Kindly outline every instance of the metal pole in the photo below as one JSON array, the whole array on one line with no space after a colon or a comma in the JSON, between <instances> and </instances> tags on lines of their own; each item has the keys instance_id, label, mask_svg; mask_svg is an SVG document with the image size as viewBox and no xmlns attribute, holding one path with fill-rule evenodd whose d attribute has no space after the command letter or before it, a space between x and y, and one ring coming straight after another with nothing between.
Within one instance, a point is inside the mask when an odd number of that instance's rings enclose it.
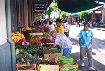
<instances>
[{"instance_id":1,"label":"metal pole","mask_svg":"<svg viewBox=\"0 0 105 71\"><path fill-rule=\"evenodd\" d=\"M12 71L16 71L16 64L15 51L15 45L11 37L11 13L10 4L10 0L5 0L6 4L5 2L6 6L6 21L7 35L7 40L9 44L10 42L11 52L11 56L12 60L11 58L12 66Z\"/></svg>"}]
</instances>

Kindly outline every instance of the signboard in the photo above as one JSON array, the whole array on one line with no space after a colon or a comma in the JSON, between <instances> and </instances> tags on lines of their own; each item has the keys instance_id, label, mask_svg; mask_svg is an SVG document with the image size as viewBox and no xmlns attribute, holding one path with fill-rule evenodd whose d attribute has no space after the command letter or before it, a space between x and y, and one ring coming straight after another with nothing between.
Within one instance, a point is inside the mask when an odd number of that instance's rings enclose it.
<instances>
[{"instance_id":1,"label":"signboard","mask_svg":"<svg viewBox=\"0 0 105 71\"><path fill-rule=\"evenodd\" d=\"M45 5L43 4L35 4L34 8L36 12L37 11L39 11L42 10L40 11L45 10Z\"/></svg>"}]
</instances>

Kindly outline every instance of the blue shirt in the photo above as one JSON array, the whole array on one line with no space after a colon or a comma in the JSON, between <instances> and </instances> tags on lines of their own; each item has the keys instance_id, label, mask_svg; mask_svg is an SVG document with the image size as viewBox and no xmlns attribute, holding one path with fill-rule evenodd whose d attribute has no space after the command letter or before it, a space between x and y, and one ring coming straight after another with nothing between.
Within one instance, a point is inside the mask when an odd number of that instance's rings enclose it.
<instances>
[{"instance_id":1,"label":"blue shirt","mask_svg":"<svg viewBox=\"0 0 105 71\"><path fill-rule=\"evenodd\" d=\"M81 30L78 36L81 40L81 42L80 47L85 48L91 48L92 44L91 43L91 39L93 39L93 32L91 30L85 31L86 30Z\"/></svg>"},{"instance_id":2,"label":"blue shirt","mask_svg":"<svg viewBox=\"0 0 105 71\"><path fill-rule=\"evenodd\" d=\"M56 46L57 45L62 49L68 48L72 48L72 44L70 40L68 39L70 38L66 38L68 37L64 34L62 34L58 33L56 36L55 41Z\"/></svg>"}]
</instances>

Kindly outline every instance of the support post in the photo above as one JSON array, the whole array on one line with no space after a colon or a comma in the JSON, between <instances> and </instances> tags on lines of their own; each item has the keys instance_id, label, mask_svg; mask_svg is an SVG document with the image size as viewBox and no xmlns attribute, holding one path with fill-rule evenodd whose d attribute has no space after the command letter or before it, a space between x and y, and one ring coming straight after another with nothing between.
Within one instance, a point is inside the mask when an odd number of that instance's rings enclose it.
<instances>
[{"instance_id":1,"label":"support post","mask_svg":"<svg viewBox=\"0 0 105 71\"><path fill-rule=\"evenodd\" d=\"M15 51L15 45L11 37L11 15L10 2L12 0L5 0L6 4L5 2L6 6L6 21L7 35L7 40L9 44L10 42L11 51L11 55L12 61L11 59L12 63L12 71L16 71L16 64Z\"/></svg>"}]
</instances>

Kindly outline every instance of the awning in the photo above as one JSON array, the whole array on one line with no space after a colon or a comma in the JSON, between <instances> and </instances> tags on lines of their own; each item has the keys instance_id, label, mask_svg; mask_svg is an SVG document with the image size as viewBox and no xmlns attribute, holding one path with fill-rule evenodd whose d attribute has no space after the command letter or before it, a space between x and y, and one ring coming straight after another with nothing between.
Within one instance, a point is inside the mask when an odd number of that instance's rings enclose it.
<instances>
[{"instance_id":1,"label":"awning","mask_svg":"<svg viewBox=\"0 0 105 71\"><path fill-rule=\"evenodd\" d=\"M65 11L70 13L74 13L82 11L87 10L94 8L98 6L99 6L101 5L97 3L92 0L57 0L58 2L58 6L60 10Z\"/></svg>"},{"instance_id":2,"label":"awning","mask_svg":"<svg viewBox=\"0 0 105 71\"><path fill-rule=\"evenodd\" d=\"M72 17L78 17L80 15L78 13L74 13L74 14L69 15Z\"/></svg>"},{"instance_id":3,"label":"awning","mask_svg":"<svg viewBox=\"0 0 105 71\"><path fill-rule=\"evenodd\" d=\"M105 0L96 0L100 2L105 2Z\"/></svg>"}]
</instances>

